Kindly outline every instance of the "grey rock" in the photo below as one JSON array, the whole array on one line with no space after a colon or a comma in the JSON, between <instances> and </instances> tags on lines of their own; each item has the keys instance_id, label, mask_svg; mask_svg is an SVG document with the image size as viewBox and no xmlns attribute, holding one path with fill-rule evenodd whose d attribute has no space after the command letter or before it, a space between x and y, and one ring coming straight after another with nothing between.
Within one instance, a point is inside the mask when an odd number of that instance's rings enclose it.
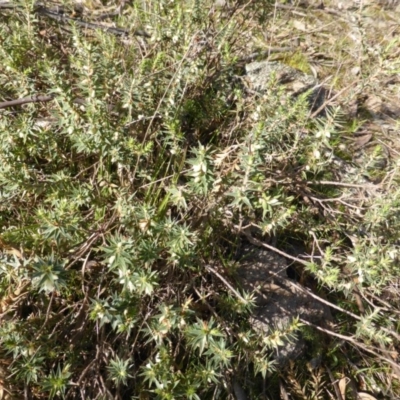
<instances>
[{"instance_id":1,"label":"grey rock","mask_svg":"<svg viewBox=\"0 0 400 400\"><path fill-rule=\"evenodd\" d=\"M286 272L287 264L284 258L271 251L249 245L242 248L241 253L244 257L239 264L238 273L239 279L244 289L255 293L256 297L257 309L250 319L250 323L255 331L263 335L267 335L277 328L285 329L297 315L314 324L318 324L330 317L329 308L317 301L295 285L290 285ZM279 367L283 367L290 360L294 360L304 352L306 342L298 335L294 340L289 340L276 350L274 357Z\"/></svg>"},{"instance_id":2,"label":"grey rock","mask_svg":"<svg viewBox=\"0 0 400 400\"><path fill-rule=\"evenodd\" d=\"M245 392L239 383L235 380L232 385L234 394L235 394L236 400L248 400L248 398Z\"/></svg>"},{"instance_id":3,"label":"grey rock","mask_svg":"<svg viewBox=\"0 0 400 400\"><path fill-rule=\"evenodd\" d=\"M318 110L331 96L331 91L319 84L316 78L301 71L279 62L273 61L260 61L250 63L245 66L247 79L250 85L250 89L261 94L265 93L273 80L279 85L284 87L286 94L294 98L306 92L309 92L308 100L312 111ZM324 110L320 110L320 114L324 115Z\"/></svg>"},{"instance_id":4,"label":"grey rock","mask_svg":"<svg viewBox=\"0 0 400 400\"><path fill-rule=\"evenodd\" d=\"M277 82L286 86L293 93L303 92L304 91L310 89L317 84L317 80L312 76L279 62L269 61L261 61L259 62L254 62L250 63L245 66L246 74L255 91L263 91L268 85L273 78L277 80Z\"/></svg>"}]
</instances>

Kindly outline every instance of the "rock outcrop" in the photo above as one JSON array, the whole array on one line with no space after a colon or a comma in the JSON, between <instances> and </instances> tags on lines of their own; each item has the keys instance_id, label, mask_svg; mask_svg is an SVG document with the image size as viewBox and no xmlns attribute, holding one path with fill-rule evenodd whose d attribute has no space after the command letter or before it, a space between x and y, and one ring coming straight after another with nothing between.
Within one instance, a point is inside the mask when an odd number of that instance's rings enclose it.
<instances>
[{"instance_id":1,"label":"rock outcrop","mask_svg":"<svg viewBox=\"0 0 400 400\"><path fill-rule=\"evenodd\" d=\"M319 111L319 115L324 115L323 104L332 96L330 90L319 84L316 78L299 70L279 62L273 61L261 61L249 63L245 66L246 76L252 90L261 94L266 91L270 84L271 80L275 80L276 83L284 88L287 95L295 98L300 95L307 92L309 95L308 100L310 104L311 111Z\"/></svg>"},{"instance_id":2,"label":"rock outcrop","mask_svg":"<svg viewBox=\"0 0 400 400\"><path fill-rule=\"evenodd\" d=\"M258 333L267 335L275 329L285 329L293 319L299 316L303 319L317 325L323 325L331 316L329 308L312 297L298 284L288 278L287 273L287 263L285 259L272 251L251 245L246 245L241 250L242 258L239 264L238 273L240 281L244 289L256 294L257 309L250 321L252 326ZM295 339L288 341L276 350L274 358L279 366L283 366L290 360L296 359L304 352L305 344L301 336L297 335Z\"/></svg>"}]
</instances>

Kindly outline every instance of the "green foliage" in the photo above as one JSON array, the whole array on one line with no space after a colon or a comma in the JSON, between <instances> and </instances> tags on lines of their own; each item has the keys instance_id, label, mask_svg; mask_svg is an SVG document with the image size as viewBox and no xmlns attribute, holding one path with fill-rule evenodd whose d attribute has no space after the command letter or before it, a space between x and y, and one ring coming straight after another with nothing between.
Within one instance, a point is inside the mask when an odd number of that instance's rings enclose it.
<instances>
[{"instance_id":1,"label":"green foliage","mask_svg":"<svg viewBox=\"0 0 400 400\"><path fill-rule=\"evenodd\" d=\"M56 397L63 398L65 397L65 395L69 380L72 374L69 370L71 365L66 365L61 369L59 363L56 371L51 371L49 375L44 379L42 383L42 387L45 392L49 392L49 398L52 399Z\"/></svg>"},{"instance_id":2,"label":"green foliage","mask_svg":"<svg viewBox=\"0 0 400 400\"><path fill-rule=\"evenodd\" d=\"M343 186L333 184L344 179L338 148L344 123L340 110L332 109L324 119L310 120L306 95L282 101L283 91L272 82L265 95L246 93L237 61L249 50L249 39L259 35L257 20L267 24L270 1L234 2L231 10L217 9L213 1L173 1L133 2L118 18L118 25L149 30L150 37L115 37L105 30L87 31L72 23L65 26L35 13L30 2L0 16L0 83L2 99L15 99L38 94L54 95L52 100L0 109L0 358L9 367L8 390L18 398L107 398L198 399L230 398L232 378L238 380L257 398L263 394L266 378L275 383L280 372L273 353L294 338L302 325L298 319L260 336L248 321L257 306L254 294L240 290L234 276L237 236L251 232L257 240L274 239L278 246L290 237L300 240L313 256L303 267L305 276L327 297L331 295L339 306L337 334L350 338L348 356L355 359L371 382L379 378L374 364L398 344L398 324L393 317L400 307L396 291L398 279L399 190L391 188L361 201L351 187L367 172L374 180L389 173L377 167L385 151L377 144L367 161ZM312 376L314 387L293 384L293 390L310 398L321 398L327 379L322 373L302 374L290 367L299 382ZM333 343L326 357L334 365L352 370L342 349ZM362 296L366 310L359 312L352 297ZM367 345L378 347L373 360L365 357ZM398 172L394 168L390 180L397 188Z\"/></svg>"},{"instance_id":3,"label":"green foliage","mask_svg":"<svg viewBox=\"0 0 400 400\"><path fill-rule=\"evenodd\" d=\"M11 372L12 372L11 376L15 375L17 379L19 379L23 381L27 384L31 383L29 382L37 383L42 371L42 366L44 357L38 357L35 355L31 356L24 356L16 362Z\"/></svg>"},{"instance_id":4,"label":"green foliage","mask_svg":"<svg viewBox=\"0 0 400 400\"><path fill-rule=\"evenodd\" d=\"M127 381L128 378L132 378L132 374L131 376L128 372L128 370L133 366L129 364L130 360L124 360L126 361L121 360L117 355L114 360L110 360L110 364L107 368L109 375L110 379L114 381L117 385L123 384L126 385Z\"/></svg>"},{"instance_id":5,"label":"green foliage","mask_svg":"<svg viewBox=\"0 0 400 400\"><path fill-rule=\"evenodd\" d=\"M53 292L55 290L60 290L61 288L66 286L66 281L62 278L65 274L64 268L62 264L54 260L52 256L46 260L39 259L34 263L32 267L34 271L32 278L32 282L33 286L39 289L39 291Z\"/></svg>"}]
</instances>

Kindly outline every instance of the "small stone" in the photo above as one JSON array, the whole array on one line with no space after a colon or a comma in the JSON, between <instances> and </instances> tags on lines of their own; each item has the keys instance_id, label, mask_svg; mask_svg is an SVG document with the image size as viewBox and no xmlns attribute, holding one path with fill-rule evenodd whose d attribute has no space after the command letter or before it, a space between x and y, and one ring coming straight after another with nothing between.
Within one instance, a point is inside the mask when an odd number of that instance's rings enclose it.
<instances>
[{"instance_id":1,"label":"small stone","mask_svg":"<svg viewBox=\"0 0 400 400\"><path fill-rule=\"evenodd\" d=\"M271 61L251 62L245 66L246 74L252 90L261 94L267 91L272 79L276 79L277 83L285 88L287 95L295 98L301 94L310 91L309 102L311 110L316 112L332 95L331 91L319 85L317 79L313 76L279 62ZM325 115L325 110L323 109L318 112L320 116Z\"/></svg>"}]
</instances>

